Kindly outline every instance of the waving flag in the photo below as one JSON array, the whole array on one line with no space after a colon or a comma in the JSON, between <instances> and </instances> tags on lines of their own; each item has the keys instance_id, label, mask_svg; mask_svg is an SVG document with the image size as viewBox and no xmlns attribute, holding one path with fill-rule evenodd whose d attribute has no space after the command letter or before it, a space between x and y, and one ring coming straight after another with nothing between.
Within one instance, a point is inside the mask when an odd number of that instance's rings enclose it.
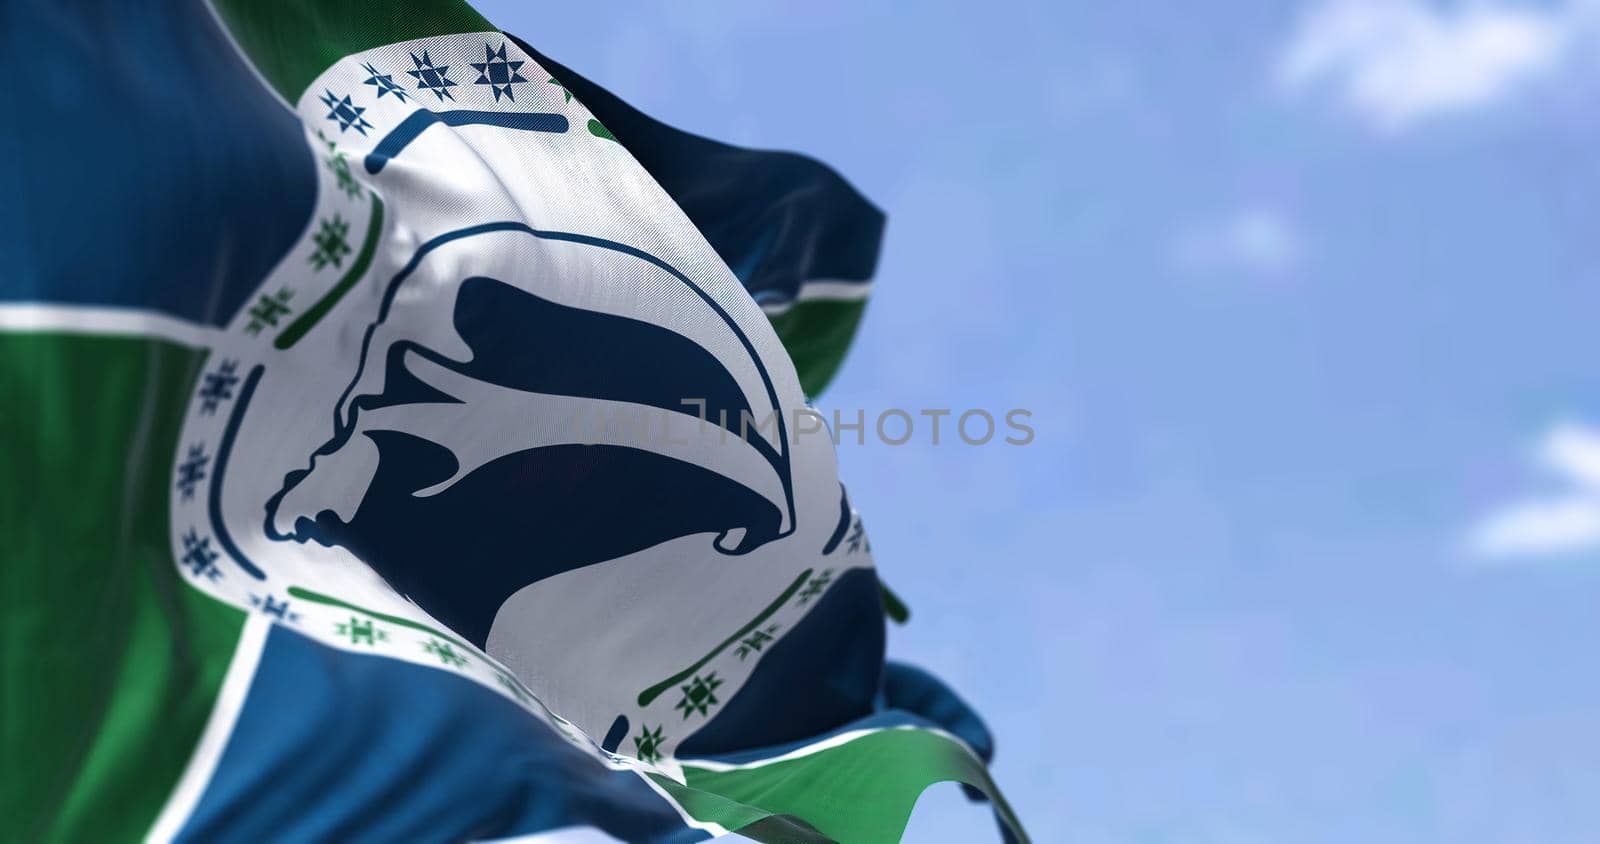
<instances>
[{"instance_id":1,"label":"waving flag","mask_svg":"<svg viewBox=\"0 0 1600 844\"><path fill-rule=\"evenodd\" d=\"M840 484L831 443L805 405L835 371L859 319L876 259L883 217L834 172L804 157L729 148L658 124L455 3L192 1L151 5L13 3L0 39L13 58L0 241L0 468L8 488L3 504L4 816L9 840L480 840L548 834L576 841L690 842L732 831L762 841L894 841L926 785L955 779L989 795L1008 838L1023 834L984 770L993 743L974 714L929 674L884 660L884 602L863 525Z\"/></svg>"}]
</instances>

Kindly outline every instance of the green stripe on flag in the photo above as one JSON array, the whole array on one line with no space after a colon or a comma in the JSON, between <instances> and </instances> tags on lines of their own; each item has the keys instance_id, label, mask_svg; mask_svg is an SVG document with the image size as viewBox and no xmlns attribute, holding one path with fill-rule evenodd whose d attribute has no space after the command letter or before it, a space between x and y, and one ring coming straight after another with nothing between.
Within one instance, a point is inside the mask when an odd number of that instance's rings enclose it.
<instances>
[{"instance_id":1,"label":"green stripe on flag","mask_svg":"<svg viewBox=\"0 0 1600 844\"><path fill-rule=\"evenodd\" d=\"M662 775L651 773L648 777L671 797L683 810L698 821L719 824L725 829L738 831L741 836L766 844L835 844L834 840L802 821L788 816L770 812L742 804L717 794L688 787Z\"/></svg>"},{"instance_id":2,"label":"green stripe on flag","mask_svg":"<svg viewBox=\"0 0 1600 844\"><path fill-rule=\"evenodd\" d=\"M204 353L158 340L41 333L0 334L0 474L10 490L0 502L0 536L6 537L0 571L0 708L0 751L9 769L0 788L0 816L9 820L12 840L101 841L126 840L130 830L148 828L179 778L206 723L245 615L194 590L179 576L169 547L169 477L184 409Z\"/></svg>"},{"instance_id":3,"label":"green stripe on flag","mask_svg":"<svg viewBox=\"0 0 1600 844\"><path fill-rule=\"evenodd\" d=\"M947 735L925 729L902 728L874 731L825 749L778 761L714 770L696 767L691 760L683 763L686 785L673 788L655 778L694 817L735 829L751 822L753 808L760 817L789 815L806 821L827 838L842 842L896 842L901 838L917 799L928 786L945 781L964 782L989 795L1000 815L1022 843L1029 839L980 761L966 747Z\"/></svg>"},{"instance_id":4,"label":"green stripe on flag","mask_svg":"<svg viewBox=\"0 0 1600 844\"><path fill-rule=\"evenodd\" d=\"M393 43L447 34L492 31L497 29L465 3L445 0L422 3L379 0L213 0L217 12L250 61L284 98L293 104L318 75L343 57Z\"/></svg>"},{"instance_id":5,"label":"green stripe on flag","mask_svg":"<svg viewBox=\"0 0 1600 844\"><path fill-rule=\"evenodd\" d=\"M866 300L831 300L815 299L797 301L782 312L769 314L769 319L794 363L804 392L809 398L819 395L838 370L850 346L866 307Z\"/></svg>"}]
</instances>

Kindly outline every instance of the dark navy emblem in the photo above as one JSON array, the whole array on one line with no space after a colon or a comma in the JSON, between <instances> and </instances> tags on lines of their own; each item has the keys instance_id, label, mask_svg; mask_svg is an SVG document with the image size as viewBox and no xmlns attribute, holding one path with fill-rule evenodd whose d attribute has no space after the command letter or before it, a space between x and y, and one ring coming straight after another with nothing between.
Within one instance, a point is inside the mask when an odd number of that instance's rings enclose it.
<instances>
[{"instance_id":1,"label":"dark navy emblem","mask_svg":"<svg viewBox=\"0 0 1600 844\"><path fill-rule=\"evenodd\" d=\"M266 532L273 539L344 547L371 566L403 594L474 643L483 647L500 606L518 589L563 572L631 554L680 537L707 534L706 553L743 554L794 531L794 516L786 432L767 371L732 318L680 273L638 250L592 238L542 233L508 222L431 240L389 286L378 320L367 329L357 372L335 410L334 432L267 503ZM739 342L728 344L752 361L763 389L750 391L712 351L679 332L650 320L554 301L536 279L517 282L476 274L440 286L433 277L420 284L425 303L398 294L427 253L450 240L501 230L560 241L560 249L604 251L602 260L642 263L650 283L688 285ZM623 411L705 428L684 398L701 400L717 439L593 441L584 428ZM776 436L726 434L715 421L749 418L775 421Z\"/></svg>"}]
</instances>

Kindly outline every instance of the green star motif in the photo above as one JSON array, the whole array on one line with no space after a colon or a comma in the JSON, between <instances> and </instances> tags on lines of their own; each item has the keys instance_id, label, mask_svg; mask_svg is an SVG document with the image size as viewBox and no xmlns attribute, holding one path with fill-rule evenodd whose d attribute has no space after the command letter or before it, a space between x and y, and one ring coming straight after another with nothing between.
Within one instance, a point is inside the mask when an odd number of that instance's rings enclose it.
<instances>
[{"instance_id":1,"label":"green star motif","mask_svg":"<svg viewBox=\"0 0 1600 844\"><path fill-rule=\"evenodd\" d=\"M832 583L833 569L828 568L811 578L799 596L798 605L803 606L823 593Z\"/></svg>"},{"instance_id":2,"label":"green star motif","mask_svg":"<svg viewBox=\"0 0 1600 844\"><path fill-rule=\"evenodd\" d=\"M262 294L255 305L249 309L248 314L251 318L244 331L252 335L258 335L265 327L276 327L281 318L292 311L287 303L293 296L293 291L287 288L283 288L274 294Z\"/></svg>"},{"instance_id":3,"label":"green star motif","mask_svg":"<svg viewBox=\"0 0 1600 844\"><path fill-rule=\"evenodd\" d=\"M854 521L854 526L848 540L847 554L854 554L864 550L867 553L871 553L871 546L865 535L863 521L859 517Z\"/></svg>"},{"instance_id":4,"label":"green star motif","mask_svg":"<svg viewBox=\"0 0 1600 844\"><path fill-rule=\"evenodd\" d=\"M451 665L458 668L465 666L467 659L460 654L448 643L441 642L436 639L430 639L424 646L424 650L438 657L443 664Z\"/></svg>"},{"instance_id":5,"label":"green star motif","mask_svg":"<svg viewBox=\"0 0 1600 844\"><path fill-rule=\"evenodd\" d=\"M324 162L335 176L338 188L353 198L362 194L362 187L354 177L349 165L346 154L338 149L337 143L327 138L319 129L317 135L328 148L329 156Z\"/></svg>"},{"instance_id":6,"label":"green star motif","mask_svg":"<svg viewBox=\"0 0 1600 844\"><path fill-rule=\"evenodd\" d=\"M675 707L683 711L685 719L694 714L706 715L710 707L720 702L713 692L724 682L717 677L714 671L702 677L697 674L689 684L681 687L684 696Z\"/></svg>"},{"instance_id":7,"label":"green star motif","mask_svg":"<svg viewBox=\"0 0 1600 844\"><path fill-rule=\"evenodd\" d=\"M331 264L336 267L341 267L343 258L351 252L347 239L349 225L337 212L332 218L320 220L320 229L312 238L316 248L309 259L314 266L319 271Z\"/></svg>"},{"instance_id":8,"label":"green star motif","mask_svg":"<svg viewBox=\"0 0 1600 844\"><path fill-rule=\"evenodd\" d=\"M753 631L750 635L742 639L736 653L742 662L751 653L760 652L766 644L772 641L779 627L775 623L762 630Z\"/></svg>"},{"instance_id":9,"label":"green star motif","mask_svg":"<svg viewBox=\"0 0 1600 844\"><path fill-rule=\"evenodd\" d=\"M633 738L636 749L636 757L644 762L651 764L659 762L662 758L660 748L664 741L662 734L662 726L658 726L653 730L646 725L642 725L642 731L640 735Z\"/></svg>"},{"instance_id":10,"label":"green star motif","mask_svg":"<svg viewBox=\"0 0 1600 844\"><path fill-rule=\"evenodd\" d=\"M572 98L570 91L555 78L551 77L548 81L548 83L556 86L561 89L564 95L564 102L570 102Z\"/></svg>"},{"instance_id":11,"label":"green star motif","mask_svg":"<svg viewBox=\"0 0 1600 844\"><path fill-rule=\"evenodd\" d=\"M525 704L531 701L530 695L524 688L520 681L508 673L497 669L495 673L497 681L505 688L520 702Z\"/></svg>"},{"instance_id":12,"label":"green star motif","mask_svg":"<svg viewBox=\"0 0 1600 844\"><path fill-rule=\"evenodd\" d=\"M387 632L376 626L374 622L370 620L363 621L352 616L349 623L336 623L336 634L349 638L352 644L365 644L369 646L375 646L376 642L389 640Z\"/></svg>"}]
</instances>

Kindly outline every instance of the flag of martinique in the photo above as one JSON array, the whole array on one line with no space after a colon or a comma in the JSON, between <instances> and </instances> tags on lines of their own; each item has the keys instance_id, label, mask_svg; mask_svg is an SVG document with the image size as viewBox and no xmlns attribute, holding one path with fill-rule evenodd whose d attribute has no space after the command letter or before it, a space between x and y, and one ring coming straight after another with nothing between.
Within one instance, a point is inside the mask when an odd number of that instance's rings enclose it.
<instances>
[{"instance_id":1,"label":"flag of martinique","mask_svg":"<svg viewBox=\"0 0 1600 844\"><path fill-rule=\"evenodd\" d=\"M884 218L835 172L805 157L732 148L658 124L453 0L170 0L142 3L20 1L0 7L8 102L0 138L0 706L0 836L9 841L432 841L493 839L682 842L733 832L764 842L892 842L929 783L958 780L990 798L1008 839L1024 835L985 771L993 743L971 709L925 672L884 660L886 605L862 522L839 481L832 443L805 405L836 371L866 303Z\"/></svg>"}]
</instances>

